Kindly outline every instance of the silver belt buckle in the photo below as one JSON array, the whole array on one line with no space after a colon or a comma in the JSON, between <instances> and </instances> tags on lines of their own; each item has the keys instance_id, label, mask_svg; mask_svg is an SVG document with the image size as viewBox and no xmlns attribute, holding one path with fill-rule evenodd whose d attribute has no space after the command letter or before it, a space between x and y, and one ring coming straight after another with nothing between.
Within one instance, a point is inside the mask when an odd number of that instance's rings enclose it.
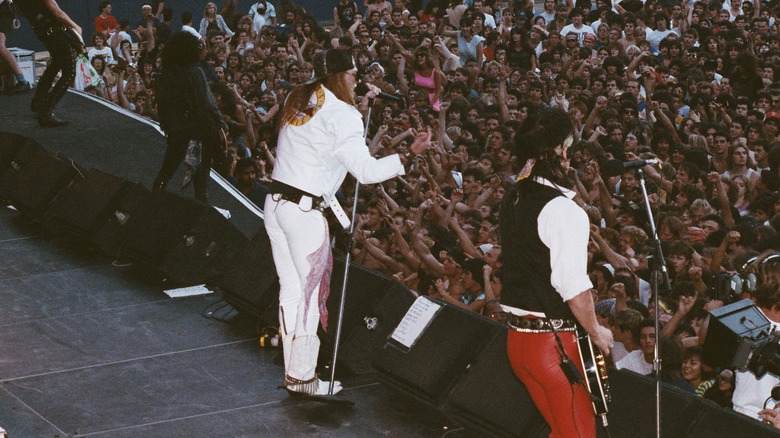
<instances>
[{"instance_id":1,"label":"silver belt buckle","mask_svg":"<svg viewBox=\"0 0 780 438\"><path fill-rule=\"evenodd\" d=\"M552 327L556 330L558 330L563 327L565 321L562 319L550 319L549 322Z\"/></svg>"}]
</instances>

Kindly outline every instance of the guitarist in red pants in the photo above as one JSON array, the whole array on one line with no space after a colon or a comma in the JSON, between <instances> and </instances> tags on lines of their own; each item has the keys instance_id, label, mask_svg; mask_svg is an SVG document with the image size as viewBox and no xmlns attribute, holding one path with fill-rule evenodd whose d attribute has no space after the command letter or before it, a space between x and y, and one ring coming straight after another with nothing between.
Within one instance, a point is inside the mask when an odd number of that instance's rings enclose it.
<instances>
[{"instance_id":1,"label":"guitarist in red pants","mask_svg":"<svg viewBox=\"0 0 780 438\"><path fill-rule=\"evenodd\" d=\"M586 331L595 345L608 355L613 342L611 331L597 323L591 291L592 286L587 273L587 246L589 238L589 223L586 213L572 200L574 193L568 176L569 162L567 150L573 142L574 126L565 111L554 109L541 113L537 127L517 139L514 152L523 167L513 187L503 198L500 209L500 223L504 272L501 304L507 315L509 328L507 348L509 360L514 372L527 388L535 404L551 428L551 437L596 437L594 406L587 389L575 331L578 326Z\"/></svg>"}]
</instances>

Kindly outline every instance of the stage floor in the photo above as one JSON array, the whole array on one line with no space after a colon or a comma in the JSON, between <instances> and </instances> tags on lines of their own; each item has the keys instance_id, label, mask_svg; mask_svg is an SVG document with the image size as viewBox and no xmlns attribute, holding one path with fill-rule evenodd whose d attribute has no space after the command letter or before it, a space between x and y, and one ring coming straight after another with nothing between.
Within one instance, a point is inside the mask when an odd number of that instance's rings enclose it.
<instances>
[{"instance_id":1,"label":"stage floor","mask_svg":"<svg viewBox=\"0 0 780 438\"><path fill-rule=\"evenodd\" d=\"M433 411L380 385L374 376L344 376L345 396L357 404L352 408L341 408L288 398L286 392L277 389L283 374L278 350L258 347L255 324L240 316L223 323L203 316L220 298L214 294L173 299L164 294L165 284L140 268L115 266L112 259L67 237L51 235L10 208L0 207L0 423L13 438L82 436L129 437L160 437L399 436L410 437L465 436ZM29 109L30 95L0 96L0 130L31 135L48 149L62 153L84 167L98 169L150 185L164 153L164 138L153 126L114 111L83 96L68 93L56 113L72 122L68 127L41 130ZM250 238L260 225L257 212L213 180L210 187L211 202L231 212L231 221Z\"/></svg>"}]
</instances>

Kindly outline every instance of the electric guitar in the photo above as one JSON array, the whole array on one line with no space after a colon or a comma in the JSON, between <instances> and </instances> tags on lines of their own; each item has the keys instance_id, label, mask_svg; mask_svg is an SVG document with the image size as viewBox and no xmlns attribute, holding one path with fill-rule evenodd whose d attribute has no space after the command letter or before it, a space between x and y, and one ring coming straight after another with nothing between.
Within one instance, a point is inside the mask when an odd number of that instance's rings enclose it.
<instances>
[{"instance_id":1,"label":"electric guitar","mask_svg":"<svg viewBox=\"0 0 780 438\"><path fill-rule=\"evenodd\" d=\"M228 151L228 144L229 146L228 136L224 129L220 127L218 128L219 146L220 147L219 152L221 157L227 157Z\"/></svg>"},{"instance_id":2,"label":"electric guitar","mask_svg":"<svg viewBox=\"0 0 780 438\"><path fill-rule=\"evenodd\" d=\"M608 425L607 415L608 411L608 405L611 400L606 361L604 356L598 347L592 343L589 336L585 331L578 327L576 332L581 362L585 374L584 379L590 394L595 414L601 417L602 423L605 429Z\"/></svg>"},{"instance_id":3,"label":"electric guitar","mask_svg":"<svg viewBox=\"0 0 780 438\"><path fill-rule=\"evenodd\" d=\"M78 33L75 29L68 27L68 31L66 34L71 43L71 45L79 54L83 54L86 50L84 41L82 35Z\"/></svg>"}]
</instances>

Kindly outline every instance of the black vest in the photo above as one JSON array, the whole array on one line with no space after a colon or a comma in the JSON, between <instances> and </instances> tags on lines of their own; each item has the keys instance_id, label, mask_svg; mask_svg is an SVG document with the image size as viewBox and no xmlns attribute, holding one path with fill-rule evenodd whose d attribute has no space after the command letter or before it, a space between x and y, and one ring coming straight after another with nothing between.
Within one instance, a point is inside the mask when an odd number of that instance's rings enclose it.
<instances>
[{"instance_id":1,"label":"black vest","mask_svg":"<svg viewBox=\"0 0 780 438\"><path fill-rule=\"evenodd\" d=\"M560 296L551 285L550 249L541 241L538 232L538 216L547 203L559 196L564 196L559 190L528 180L522 180L514 185L502 200L500 208L500 226L503 268L501 303L524 310L545 313L548 318L573 318L573 314ZM562 234L568 230L560 230Z\"/></svg>"}]
</instances>

